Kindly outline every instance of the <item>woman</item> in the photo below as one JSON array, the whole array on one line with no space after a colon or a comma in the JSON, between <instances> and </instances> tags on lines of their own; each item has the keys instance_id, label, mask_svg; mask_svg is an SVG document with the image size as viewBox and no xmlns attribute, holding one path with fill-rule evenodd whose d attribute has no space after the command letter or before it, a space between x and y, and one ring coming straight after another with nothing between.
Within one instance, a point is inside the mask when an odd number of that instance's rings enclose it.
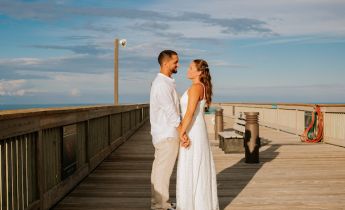
<instances>
[{"instance_id":1,"label":"woman","mask_svg":"<svg viewBox=\"0 0 345 210\"><path fill-rule=\"evenodd\" d=\"M218 210L219 208L217 193L216 173L212 153L210 149L204 116L204 112L205 104L208 108L211 102L212 90L211 78L207 62L198 58L190 64L187 75L188 79L192 80L192 85L182 96L180 100L182 114L183 118L180 130L181 147L179 153L177 171L176 204L177 210ZM190 141L185 141L185 134Z\"/></svg>"}]
</instances>

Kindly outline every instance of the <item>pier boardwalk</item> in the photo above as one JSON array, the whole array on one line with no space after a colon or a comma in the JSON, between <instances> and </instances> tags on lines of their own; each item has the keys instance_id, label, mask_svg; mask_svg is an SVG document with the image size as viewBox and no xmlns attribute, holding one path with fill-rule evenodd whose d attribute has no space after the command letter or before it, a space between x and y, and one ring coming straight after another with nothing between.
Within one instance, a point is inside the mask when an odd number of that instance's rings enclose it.
<instances>
[{"instance_id":1,"label":"pier boardwalk","mask_svg":"<svg viewBox=\"0 0 345 210\"><path fill-rule=\"evenodd\" d=\"M301 143L298 136L260 126L260 136L270 142L260 148L260 164L244 164L244 154L224 154L216 145L212 147L217 172L219 200L221 209L326 209L345 209L345 148L328 144L311 144ZM70 193L51 209L58 210L130 210L149 209L150 203L150 175L154 152L149 131L150 127L148 121L126 142L116 150L104 161ZM171 197L175 198L175 189L176 179L175 171L171 181Z\"/></svg>"}]
</instances>

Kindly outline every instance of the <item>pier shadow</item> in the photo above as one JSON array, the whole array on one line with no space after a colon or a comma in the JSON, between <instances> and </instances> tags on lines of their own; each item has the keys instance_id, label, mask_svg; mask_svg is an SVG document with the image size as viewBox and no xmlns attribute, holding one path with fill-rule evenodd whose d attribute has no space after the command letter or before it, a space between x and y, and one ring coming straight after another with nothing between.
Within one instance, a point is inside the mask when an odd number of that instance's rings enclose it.
<instances>
[{"instance_id":1,"label":"pier shadow","mask_svg":"<svg viewBox=\"0 0 345 210\"><path fill-rule=\"evenodd\" d=\"M276 158L279 153L277 150L281 145L274 144L269 146L266 150L260 152L260 163L251 164L245 163L245 156L239 161L235 164L223 170L217 174L218 192L219 201L220 209L223 209L229 205L241 192L244 189L254 176L264 164L269 162Z\"/></svg>"}]
</instances>

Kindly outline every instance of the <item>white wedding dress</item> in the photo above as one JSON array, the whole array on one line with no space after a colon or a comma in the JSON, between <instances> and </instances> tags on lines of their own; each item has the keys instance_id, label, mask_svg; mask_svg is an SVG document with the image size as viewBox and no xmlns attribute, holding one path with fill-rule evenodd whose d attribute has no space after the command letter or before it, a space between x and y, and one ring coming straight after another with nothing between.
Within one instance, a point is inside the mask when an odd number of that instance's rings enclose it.
<instances>
[{"instance_id":1,"label":"white wedding dress","mask_svg":"<svg viewBox=\"0 0 345 210\"><path fill-rule=\"evenodd\" d=\"M177 210L219 210L217 191L217 187L216 174L213 156L211 151L206 128L206 124L204 118L204 109L206 101L205 99L198 102L190 128L187 130L187 134L192 143L189 148L180 147L178 158L177 173L176 200ZM183 117L186 113L188 101L188 89L182 96L180 100L182 115Z\"/></svg>"}]
</instances>

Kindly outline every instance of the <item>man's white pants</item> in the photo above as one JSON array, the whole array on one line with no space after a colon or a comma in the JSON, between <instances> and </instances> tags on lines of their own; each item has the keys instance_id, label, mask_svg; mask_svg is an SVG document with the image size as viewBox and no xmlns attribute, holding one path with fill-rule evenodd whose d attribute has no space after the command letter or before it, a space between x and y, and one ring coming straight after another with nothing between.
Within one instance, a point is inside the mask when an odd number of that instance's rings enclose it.
<instances>
[{"instance_id":1,"label":"man's white pants","mask_svg":"<svg viewBox=\"0 0 345 210\"><path fill-rule=\"evenodd\" d=\"M155 149L154 161L153 161L151 177L151 209L166 209L171 207L171 204L169 202L169 189L170 179L176 160L179 148L179 138L169 138L154 145Z\"/></svg>"}]
</instances>

